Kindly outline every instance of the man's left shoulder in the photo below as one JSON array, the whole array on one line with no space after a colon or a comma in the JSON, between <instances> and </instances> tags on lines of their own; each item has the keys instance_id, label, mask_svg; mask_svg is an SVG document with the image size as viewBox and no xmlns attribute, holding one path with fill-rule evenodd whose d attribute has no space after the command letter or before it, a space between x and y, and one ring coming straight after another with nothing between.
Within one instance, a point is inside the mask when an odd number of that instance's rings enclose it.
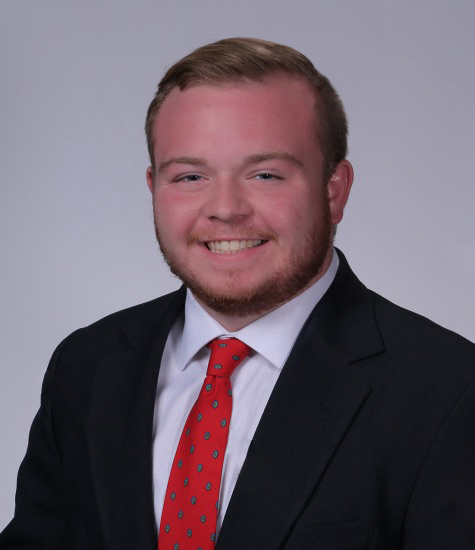
<instances>
[{"instance_id":1,"label":"man's left shoulder","mask_svg":"<svg viewBox=\"0 0 475 550\"><path fill-rule=\"evenodd\" d=\"M370 290L373 300L375 317L387 351L391 353L397 353L416 360L419 358L422 363L436 365L446 365L450 368L462 367L471 371L475 376L475 344L458 334L442 326L419 314L401 307Z\"/></svg>"}]
</instances>

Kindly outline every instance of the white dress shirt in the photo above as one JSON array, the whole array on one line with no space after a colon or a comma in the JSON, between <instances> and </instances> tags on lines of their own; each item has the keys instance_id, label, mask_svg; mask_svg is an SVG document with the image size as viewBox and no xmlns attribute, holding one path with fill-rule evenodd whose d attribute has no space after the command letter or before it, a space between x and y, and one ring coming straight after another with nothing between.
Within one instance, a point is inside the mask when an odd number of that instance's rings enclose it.
<instances>
[{"instance_id":1,"label":"white dress shirt","mask_svg":"<svg viewBox=\"0 0 475 550\"><path fill-rule=\"evenodd\" d=\"M219 502L217 529L218 533L249 446L275 384L303 325L314 307L330 286L335 276L339 264L338 255L334 251L331 264L323 276L309 288L288 302L236 332L230 333L207 313L188 289L184 312L176 321L168 337L161 362L156 395L153 435L153 486L156 523L159 527L169 475L176 450L187 416L197 398L206 375L210 351L205 345L215 338L222 336L234 336L247 344L254 351L236 368L231 377L233 392L233 407L228 440L223 466Z\"/></svg>"}]
</instances>

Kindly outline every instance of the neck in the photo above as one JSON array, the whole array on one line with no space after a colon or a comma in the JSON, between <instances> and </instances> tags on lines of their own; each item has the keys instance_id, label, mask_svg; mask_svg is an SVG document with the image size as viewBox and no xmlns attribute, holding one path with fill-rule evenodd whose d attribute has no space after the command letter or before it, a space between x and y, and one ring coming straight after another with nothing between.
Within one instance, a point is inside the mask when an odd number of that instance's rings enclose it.
<instances>
[{"instance_id":1,"label":"neck","mask_svg":"<svg viewBox=\"0 0 475 550\"><path fill-rule=\"evenodd\" d=\"M214 318L220 325L230 332L236 332L270 312L271 310L252 315L242 316L233 316L218 312L212 309L205 303L196 297L195 298L210 316ZM276 306L274 309L280 306Z\"/></svg>"},{"instance_id":2,"label":"neck","mask_svg":"<svg viewBox=\"0 0 475 550\"><path fill-rule=\"evenodd\" d=\"M212 318L213 318L224 328L230 332L235 332L241 329L278 308L291 300L303 292L311 286L325 274L331 262L332 254L332 248L327 255L325 261L317 275L310 280L305 286L296 293L281 302L266 310L261 312L247 315L228 315L225 313L219 312L213 309L195 295L195 298L198 302Z\"/></svg>"}]
</instances>

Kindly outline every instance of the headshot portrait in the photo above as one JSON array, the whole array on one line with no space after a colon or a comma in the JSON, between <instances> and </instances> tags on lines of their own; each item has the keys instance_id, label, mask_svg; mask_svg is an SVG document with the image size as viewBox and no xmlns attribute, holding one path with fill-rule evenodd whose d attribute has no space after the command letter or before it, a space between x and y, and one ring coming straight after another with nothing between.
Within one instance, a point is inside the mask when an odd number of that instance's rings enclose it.
<instances>
[{"instance_id":1,"label":"headshot portrait","mask_svg":"<svg viewBox=\"0 0 475 550\"><path fill-rule=\"evenodd\" d=\"M304 2L299 8L279 2L230 6L182 1L172 6L153 1L68 7L55 0L39 3L6 1L0 8L5 84L2 108L3 268L2 280L1 452L0 550L215 550L469 550L475 548L475 300L473 288L475 269L474 189L469 171L473 140L475 76L472 60L474 6L463 0L454 5L362 2L357 5Z\"/></svg>"}]
</instances>

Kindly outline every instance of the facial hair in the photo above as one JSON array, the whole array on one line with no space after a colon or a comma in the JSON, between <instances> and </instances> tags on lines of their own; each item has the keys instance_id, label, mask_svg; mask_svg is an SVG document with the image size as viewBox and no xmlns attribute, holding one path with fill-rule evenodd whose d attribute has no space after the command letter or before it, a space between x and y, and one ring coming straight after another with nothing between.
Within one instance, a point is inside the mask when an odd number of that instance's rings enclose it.
<instances>
[{"instance_id":1,"label":"facial hair","mask_svg":"<svg viewBox=\"0 0 475 550\"><path fill-rule=\"evenodd\" d=\"M268 279L257 287L243 290L234 285L232 279L238 277L237 273L230 271L229 276L230 282L226 293L216 291L212 288L201 283L195 273L180 260L166 245L160 237L158 228L156 211L154 213L155 231L157 240L164 259L173 274L179 278L191 291L196 298L212 310L218 313L234 317L243 317L255 315L263 315L285 303L302 292L316 280L322 269L333 239L333 226L330 219L330 211L328 197L326 192L323 199L321 217L316 216L314 225L309 230L302 240L301 246L292 253L286 266L270 275Z\"/></svg>"}]
</instances>

